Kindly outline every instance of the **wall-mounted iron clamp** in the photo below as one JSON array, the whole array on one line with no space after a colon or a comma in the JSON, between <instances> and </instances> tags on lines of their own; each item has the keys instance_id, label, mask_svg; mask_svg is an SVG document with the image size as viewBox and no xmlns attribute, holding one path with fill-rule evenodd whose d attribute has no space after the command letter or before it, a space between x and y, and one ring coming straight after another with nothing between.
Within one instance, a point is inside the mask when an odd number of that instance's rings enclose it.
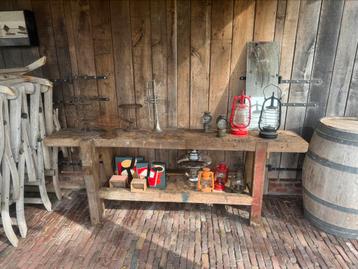
<instances>
[{"instance_id":1,"label":"wall-mounted iron clamp","mask_svg":"<svg viewBox=\"0 0 358 269\"><path fill-rule=\"evenodd\" d=\"M64 78L52 79L53 83L56 85L63 83L73 83L74 80L103 80L107 79L107 76L103 75L77 75L73 76L70 76L66 78Z\"/></svg>"}]
</instances>

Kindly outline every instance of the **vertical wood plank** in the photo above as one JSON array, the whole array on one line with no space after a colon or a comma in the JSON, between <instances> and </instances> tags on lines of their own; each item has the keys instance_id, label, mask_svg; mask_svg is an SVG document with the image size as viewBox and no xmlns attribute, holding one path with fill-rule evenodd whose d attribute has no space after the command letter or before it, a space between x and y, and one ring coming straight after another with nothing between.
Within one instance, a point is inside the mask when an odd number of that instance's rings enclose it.
<instances>
[{"instance_id":1,"label":"vertical wood plank","mask_svg":"<svg viewBox=\"0 0 358 269\"><path fill-rule=\"evenodd\" d=\"M190 105L190 128L202 128L201 117L204 111L208 110L209 77L210 67L210 58L211 10L211 1L204 0L200 1L193 1L191 4L191 83L190 88L191 92Z\"/></svg>"},{"instance_id":2,"label":"vertical wood plank","mask_svg":"<svg viewBox=\"0 0 358 269\"><path fill-rule=\"evenodd\" d=\"M266 166L267 150L267 143L257 143L256 147L254 159L253 173L252 192L253 201L252 202L250 216L250 224L260 224L262 207L262 203L264 187L265 173Z\"/></svg>"},{"instance_id":3,"label":"vertical wood plank","mask_svg":"<svg viewBox=\"0 0 358 269\"><path fill-rule=\"evenodd\" d=\"M300 5L299 18L296 41L292 72L292 78L297 79L309 79L311 76L316 39L321 3L321 1L301 1ZM286 111L285 129L291 130L300 134L303 123L305 108L289 107ZM308 86L305 84L295 84L290 86L290 91L288 97L288 102L307 102ZM280 166L286 168L293 167L297 168L298 155L292 154L283 154L282 157ZM285 173L280 173L281 178Z\"/></svg>"},{"instance_id":4,"label":"vertical wood plank","mask_svg":"<svg viewBox=\"0 0 358 269\"><path fill-rule=\"evenodd\" d=\"M240 80L240 77L246 75L246 43L253 40L253 35L255 16L255 1L253 0L246 1L242 0L235 0L234 4L233 19L233 27L231 53L229 92L228 109L227 116L229 117L231 110L231 104L234 96L240 94L242 90L245 90L245 80ZM244 157L242 152L226 152L225 157L226 163L229 165L230 169L238 169L242 163Z\"/></svg>"},{"instance_id":5,"label":"vertical wood plank","mask_svg":"<svg viewBox=\"0 0 358 269\"><path fill-rule=\"evenodd\" d=\"M108 79L97 81L99 95L108 97L110 101L100 103L100 109L101 113L100 124L109 127L119 127L117 95L115 89L114 64L113 59L112 36L111 30L110 7L109 0L103 1L98 0L94 1L90 1L90 8L91 24L93 33L92 34L94 49L94 56L96 72L99 75L105 75Z\"/></svg>"},{"instance_id":6,"label":"vertical wood plank","mask_svg":"<svg viewBox=\"0 0 358 269\"><path fill-rule=\"evenodd\" d=\"M354 67L353 69L351 81L349 86L349 90L344 116L354 117L358 117L358 108L357 110L358 102L358 55L356 50L355 56Z\"/></svg>"},{"instance_id":7,"label":"vertical wood plank","mask_svg":"<svg viewBox=\"0 0 358 269\"><path fill-rule=\"evenodd\" d=\"M354 56L356 52L358 39L358 31L355 30L358 28L358 20L356 19L358 16L358 1L346 1L345 4L339 39L332 78L328 99L326 114L326 116L343 116L347 100L350 83L355 59Z\"/></svg>"},{"instance_id":8,"label":"vertical wood plank","mask_svg":"<svg viewBox=\"0 0 358 269\"><path fill-rule=\"evenodd\" d=\"M256 3L255 20L254 37L254 41L273 41L275 29L276 16L277 6L277 0L257 0Z\"/></svg>"},{"instance_id":9,"label":"vertical wood plank","mask_svg":"<svg viewBox=\"0 0 358 269\"><path fill-rule=\"evenodd\" d=\"M283 78L287 78L291 79L292 70L296 39L297 28L299 15L300 1L288 1L286 4L285 1L279 1L279 5L285 3L286 10L283 28L280 27L281 23L277 23L278 17L276 21L275 40L276 42L280 41L279 47L280 49L280 60L279 73ZM279 167L282 154L276 153L271 153L269 162L272 167ZM289 88L289 84L282 84L278 86L282 89L282 102L286 103L288 99ZM281 129L284 129L285 123L286 107L282 107L282 112ZM268 174L268 180L271 178L278 178L279 173L275 171L269 171ZM277 18L280 14L280 12L277 12Z\"/></svg>"},{"instance_id":10,"label":"vertical wood plank","mask_svg":"<svg viewBox=\"0 0 358 269\"><path fill-rule=\"evenodd\" d=\"M218 115L227 115L229 90L230 70L231 47L232 39L233 0L219 1L221 2L215 1L212 3L211 24L211 40L210 63L209 109L212 114L213 118L212 128L215 128L215 122ZM221 161L225 161L225 152L215 152L211 157L214 165Z\"/></svg>"},{"instance_id":11,"label":"vertical wood plank","mask_svg":"<svg viewBox=\"0 0 358 269\"><path fill-rule=\"evenodd\" d=\"M190 46L191 42L191 17L187 15L190 14L190 0L184 0L182 1L177 1L177 41L177 90L178 94L177 98L177 104L178 126L180 128L189 128L190 124L190 66L191 50Z\"/></svg>"},{"instance_id":12,"label":"vertical wood plank","mask_svg":"<svg viewBox=\"0 0 358 269\"><path fill-rule=\"evenodd\" d=\"M168 100L168 87L167 82L168 77L167 60L168 56L167 47L167 13L166 0L155 0L150 2L150 10L151 32L151 42L152 54L151 52L152 62L153 78L156 82L156 92L161 99L159 104L157 105L159 113L159 121L162 129L166 128L168 124L168 112L167 108ZM155 156L156 160L164 162L168 165L168 150L155 150Z\"/></svg>"},{"instance_id":13,"label":"vertical wood plank","mask_svg":"<svg viewBox=\"0 0 358 269\"><path fill-rule=\"evenodd\" d=\"M74 36L74 42L76 50L78 71L79 75L96 75L94 56L94 51L92 35L89 0L77 0L75 1L71 1L71 11ZM81 123L80 122L81 127L91 127L96 126L100 117L99 103L95 101L90 106L86 105L80 107L79 111L78 111ZM80 94L84 96L98 96L98 91L97 84L92 80L79 80L78 83Z\"/></svg>"},{"instance_id":14,"label":"vertical wood plank","mask_svg":"<svg viewBox=\"0 0 358 269\"><path fill-rule=\"evenodd\" d=\"M131 32L132 38L133 67L134 71L134 81L136 102L140 104L144 104L145 97L147 96L147 91L146 87L147 81L152 80L153 76L152 77L151 34L150 6L148 1L134 1L130 3ZM153 124L150 123L148 115L148 109L146 105L137 113L137 123L140 128L153 128ZM140 149L138 154L144 155L149 160L155 160L154 150L146 150Z\"/></svg>"},{"instance_id":15,"label":"vertical wood plank","mask_svg":"<svg viewBox=\"0 0 358 269\"><path fill-rule=\"evenodd\" d=\"M101 116L98 122L100 126L111 127L119 127L118 108L117 94L116 94L113 53L110 11L110 4L108 0L107 1L95 0L97 1L90 0L90 10L92 31L94 46L94 56L96 72L99 75L104 75L108 78L105 80L97 81L97 84L99 95L109 97L109 102L100 103L100 110ZM113 149L110 148L106 149L101 149L100 151L104 166L105 175L108 180L113 173L112 161L113 157ZM101 9L101 13L97 11Z\"/></svg>"},{"instance_id":16,"label":"vertical wood plank","mask_svg":"<svg viewBox=\"0 0 358 269\"><path fill-rule=\"evenodd\" d=\"M116 88L116 93L118 104L133 104L136 102L135 98L133 69L132 52L131 31L131 27L129 9L129 1L110 1L111 21L113 42L114 60L115 79L117 83L115 84ZM130 119L136 121L136 116L135 111L131 110L130 111L118 110L125 119ZM121 126L126 127L125 123Z\"/></svg>"},{"instance_id":17,"label":"vertical wood plank","mask_svg":"<svg viewBox=\"0 0 358 269\"><path fill-rule=\"evenodd\" d=\"M321 16L319 24L319 29L317 37L316 53L315 54L312 73L311 77L313 78L322 79L321 85L311 84L308 95L308 102L318 103L318 107L307 107L305 119L302 133L304 138L308 140L310 139L317 124L320 118L324 116L328 99L330 84L332 80L332 72L334 65L342 17L344 4L344 1L323 1L322 5Z\"/></svg>"},{"instance_id":18,"label":"vertical wood plank","mask_svg":"<svg viewBox=\"0 0 358 269\"><path fill-rule=\"evenodd\" d=\"M134 76L133 63L131 26L129 1L110 1L111 20L113 44L115 80L116 92L118 105L125 104L136 104L134 84ZM135 110L127 110L119 109L119 113L120 117L132 121L136 124L136 114ZM128 155L137 155L137 149L120 149L121 154ZM121 123L121 127L126 128L128 124L122 121Z\"/></svg>"},{"instance_id":19,"label":"vertical wood plank","mask_svg":"<svg viewBox=\"0 0 358 269\"><path fill-rule=\"evenodd\" d=\"M80 156L82 163L82 167L84 174L84 180L85 180L87 196L89 207L91 223L94 225L101 223L104 208L104 204L103 200L99 196L99 189L101 186L100 182L99 161L98 154L95 147L91 141L82 141L80 147Z\"/></svg>"},{"instance_id":20,"label":"vertical wood plank","mask_svg":"<svg viewBox=\"0 0 358 269\"><path fill-rule=\"evenodd\" d=\"M168 127L172 128L176 128L178 125L178 109L177 70L177 56L178 52L177 47L177 34L178 36L177 27L178 29L177 20L177 0L167 0L167 47L167 73L167 94L168 98L166 106L166 110L168 114ZM177 150L168 150L168 158L169 168L175 168L177 159Z\"/></svg>"},{"instance_id":21,"label":"vertical wood plank","mask_svg":"<svg viewBox=\"0 0 358 269\"><path fill-rule=\"evenodd\" d=\"M53 27L54 39L56 46L56 51L58 63L58 68L59 70L57 78L66 78L72 76L71 55L70 57L69 49L68 34L66 29L65 14L64 4L63 1L52 1L51 4L52 26ZM64 101L68 100L75 95L73 84L67 83L62 83L64 84L54 86L55 101ZM78 121L77 116L77 110L75 106L71 105L67 105L59 104L60 110L63 110L66 115L66 127L72 128L77 126ZM56 91L61 90L62 88L63 94L63 100L56 100Z\"/></svg>"}]
</instances>

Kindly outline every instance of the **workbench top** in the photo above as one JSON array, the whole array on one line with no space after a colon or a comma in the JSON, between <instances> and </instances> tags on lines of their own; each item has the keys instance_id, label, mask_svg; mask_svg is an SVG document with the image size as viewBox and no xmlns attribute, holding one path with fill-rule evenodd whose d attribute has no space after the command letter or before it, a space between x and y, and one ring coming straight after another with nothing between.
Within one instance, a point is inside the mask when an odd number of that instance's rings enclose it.
<instances>
[{"instance_id":1,"label":"workbench top","mask_svg":"<svg viewBox=\"0 0 358 269\"><path fill-rule=\"evenodd\" d=\"M215 131L205 133L201 130L190 129L167 129L160 133L150 130L139 130L127 131L120 129L113 129L85 131L80 129L63 129L45 138L45 144L49 146L78 147L82 141L87 141L92 140L96 147L115 147L138 148L171 149L186 149L209 150L240 151L255 151L256 143L267 143L267 152L290 152L303 153L308 151L308 143L301 137L295 133L290 131L279 131L279 136L275 139L264 139L259 137L256 131L250 132L249 136L245 137L239 137L229 134L221 138L217 137Z\"/></svg>"}]
</instances>

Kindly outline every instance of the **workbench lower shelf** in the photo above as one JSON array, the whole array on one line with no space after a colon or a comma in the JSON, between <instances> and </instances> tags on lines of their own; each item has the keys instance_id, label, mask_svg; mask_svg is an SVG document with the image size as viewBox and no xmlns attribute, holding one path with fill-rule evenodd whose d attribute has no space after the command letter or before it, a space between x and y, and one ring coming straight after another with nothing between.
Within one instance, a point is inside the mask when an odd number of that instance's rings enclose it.
<instances>
[{"instance_id":1,"label":"workbench lower shelf","mask_svg":"<svg viewBox=\"0 0 358 269\"><path fill-rule=\"evenodd\" d=\"M144 192L131 192L130 189L122 188L101 188L99 191L99 198L107 200L134 201L159 202L191 203L212 204L244 205L250 206L252 203L252 197L247 193L210 192L212 193L199 192L195 190L195 185L190 183L187 179L173 179L169 178L166 189L164 190L149 188Z\"/></svg>"}]
</instances>

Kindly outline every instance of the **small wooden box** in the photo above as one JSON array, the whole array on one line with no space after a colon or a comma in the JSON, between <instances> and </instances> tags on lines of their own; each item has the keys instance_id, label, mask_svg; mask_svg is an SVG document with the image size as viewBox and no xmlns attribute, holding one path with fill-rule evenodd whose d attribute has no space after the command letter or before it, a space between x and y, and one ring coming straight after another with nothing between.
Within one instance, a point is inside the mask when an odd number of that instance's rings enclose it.
<instances>
[{"instance_id":1,"label":"small wooden box","mask_svg":"<svg viewBox=\"0 0 358 269\"><path fill-rule=\"evenodd\" d=\"M110 178L109 183L109 187L112 188L126 188L127 186L128 177L127 176L119 175L114 175Z\"/></svg>"},{"instance_id":2,"label":"small wooden box","mask_svg":"<svg viewBox=\"0 0 358 269\"><path fill-rule=\"evenodd\" d=\"M147 183L146 179L136 178L134 178L131 182L131 192L145 192L147 188Z\"/></svg>"}]
</instances>

